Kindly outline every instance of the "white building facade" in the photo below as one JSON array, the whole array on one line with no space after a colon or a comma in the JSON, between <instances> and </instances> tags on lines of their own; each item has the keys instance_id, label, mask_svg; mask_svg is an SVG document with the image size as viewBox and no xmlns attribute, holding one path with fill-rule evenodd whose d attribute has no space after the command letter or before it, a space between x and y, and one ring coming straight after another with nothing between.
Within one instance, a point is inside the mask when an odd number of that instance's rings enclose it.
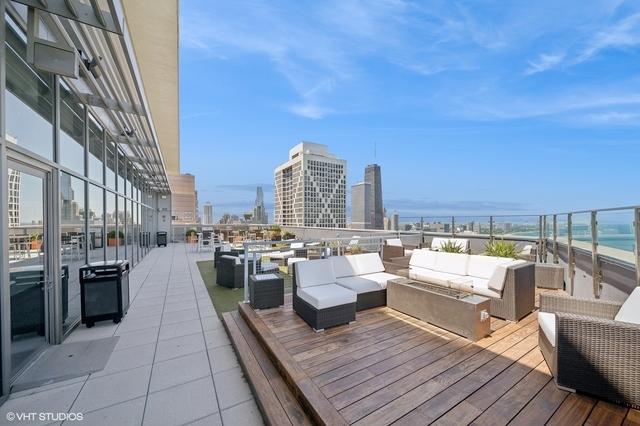
<instances>
[{"instance_id":1,"label":"white building facade","mask_svg":"<svg viewBox=\"0 0 640 426\"><path fill-rule=\"evenodd\" d=\"M289 151L289 160L276 168L274 173L275 185L275 223L282 226L300 226L330 228L346 228L346 180L347 166L346 161L329 152L326 145L307 142L302 142Z\"/></svg>"}]
</instances>

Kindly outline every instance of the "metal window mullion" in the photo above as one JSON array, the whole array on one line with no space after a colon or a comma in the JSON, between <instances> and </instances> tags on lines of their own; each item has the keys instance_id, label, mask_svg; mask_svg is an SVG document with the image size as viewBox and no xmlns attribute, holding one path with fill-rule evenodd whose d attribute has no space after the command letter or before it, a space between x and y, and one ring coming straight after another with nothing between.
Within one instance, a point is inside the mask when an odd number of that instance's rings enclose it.
<instances>
[{"instance_id":1,"label":"metal window mullion","mask_svg":"<svg viewBox=\"0 0 640 426\"><path fill-rule=\"evenodd\" d=\"M83 104L84 134L84 146L85 148L84 153L85 175L88 180L83 180L84 190L84 233L85 237L84 245L85 263L88 263L89 255L89 245L90 241L88 212L89 190L89 186L88 182L89 176L89 146L90 148L89 139L89 117L87 107Z\"/></svg>"}]
</instances>

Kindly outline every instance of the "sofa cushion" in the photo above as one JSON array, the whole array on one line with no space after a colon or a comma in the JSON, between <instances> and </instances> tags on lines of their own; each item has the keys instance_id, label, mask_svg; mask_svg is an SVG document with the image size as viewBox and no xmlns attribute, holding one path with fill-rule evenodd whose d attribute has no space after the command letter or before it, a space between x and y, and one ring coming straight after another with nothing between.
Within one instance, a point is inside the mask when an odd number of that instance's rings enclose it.
<instances>
[{"instance_id":1,"label":"sofa cushion","mask_svg":"<svg viewBox=\"0 0 640 426\"><path fill-rule=\"evenodd\" d=\"M505 262L497 266L488 283L488 287L491 289L501 293L503 291L506 280L508 268L522 264L527 262L523 260L506 259Z\"/></svg>"},{"instance_id":2,"label":"sofa cushion","mask_svg":"<svg viewBox=\"0 0 640 426\"><path fill-rule=\"evenodd\" d=\"M478 255L470 255L469 260L467 274L472 276L490 279L494 272L497 266L509 262L511 259L495 257Z\"/></svg>"},{"instance_id":3,"label":"sofa cushion","mask_svg":"<svg viewBox=\"0 0 640 426\"><path fill-rule=\"evenodd\" d=\"M357 275L373 274L379 272L384 272L385 268L381 258L377 253L367 253L365 254L353 255L356 259L357 271Z\"/></svg>"},{"instance_id":4,"label":"sofa cushion","mask_svg":"<svg viewBox=\"0 0 640 426\"><path fill-rule=\"evenodd\" d=\"M627 323L640 324L640 287L636 287L623 304L621 308L615 318L616 321L626 322Z\"/></svg>"},{"instance_id":5,"label":"sofa cushion","mask_svg":"<svg viewBox=\"0 0 640 426\"><path fill-rule=\"evenodd\" d=\"M388 239L386 240L386 244L390 246L402 247L403 245L402 240L399 238L395 238L393 239Z\"/></svg>"},{"instance_id":6,"label":"sofa cushion","mask_svg":"<svg viewBox=\"0 0 640 426\"><path fill-rule=\"evenodd\" d=\"M426 250L415 250L412 254L408 265L427 269L434 269L436 263L437 257L439 253L434 251Z\"/></svg>"},{"instance_id":7,"label":"sofa cushion","mask_svg":"<svg viewBox=\"0 0 640 426\"><path fill-rule=\"evenodd\" d=\"M290 251L281 251L268 253L268 256L272 259L276 259L280 260L285 259L291 257L293 257L295 254L293 250L288 250Z\"/></svg>"},{"instance_id":8,"label":"sofa cushion","mask_svg":"<svg viewBox=\"0 0 640 426\"><path fill-rule=\"evenodd\" d=\"M336 278L348 277L358 275L357 270L357 263L356 256L333 256L329 258L333 266Z\"/></svg>"},{"instance_id":9,"label":"sofa cushion","mask_svg":"<svg viewBox=\"0 0 640 426\"><path fill-rule=\"evenodd\" d=\"M357 302L357 295L355 292L348 289L337 284L327 284L325 285L319 285L297 289L297 295L302 299L318 310ZM300 266L301 262L297 265Z\"/></svg>"},{"instance_id":10,"label":"sofa cushion","mask_svg":"<svg viewBox=\"0 0 640 426\"><path fill-rule=\"evenodd\" d=\"M361 278L365 278L369 280L372 280L378 283L378 284L382 289L386 289L388 280L401 278L400 276L392 274L385 272L377 272L379 273L368 274L360 276Z\"/></svg>"},{"instance_id":11,"label":"sofa cushion","mask_svg":"<svg viewBox=\"0 0 640 426\"><path fill-rule=\"evenodd\" d=\"M416 280L430 283L440 285L444 287L448 287L448 282L452 280L459 279L461 276L443 272L435 271L430 269L415 267L411 267L409 273L409 278Z\"/></svg>"},{"instance_id":12,"label":"sofa cushion","mask_svg":"<svg viewBox=\"0 0 640 426\"><path fill-rule=\"evenodd\" d=\"M449 283L449 287L462 290L469 291L468 288L481 288L488 289L488 280L480 277L465 276L457 279L451 280Z\"/></svg>"},{"instance_id":13,"label":"sofa cushion","mask_svg":"<svg viewBox=\"0 0 640 426\"><path fill-rule=\"evenodd\" d=\"M304 244L303 242L300 242L296 243L291 243L290 246L291 249L300 249L304 248Z\"/></svg>"},{"instance_id":14,"label":"sofa cushion","mask_svg":"<svg viewBox=\"0 0 640 426\"><path fill-rule=\"evenodd\" d=\"M241 261L239 257L233 256L225 255L220 257L222 258L220 259L225 259L229 261L233 261L234 264L239 265L241 264Z\"/></svg>"},{"instance_id":15,"label":"sofa cushion","mask_svg":"<svg viewBox=\"0 0 640 426\"><path fill-rule=\"evenodd\" d=\"M337 284L353 291L359 294L369 292L382 290L380 284L373 280L367 279L360 276L353 276L349 277L337 278Z\"/></svg>"},{"instance_id":16,"label":"sofa cushion","mask_svg":"<svg viewBox=\"0 0 640 426\"><path fill-rule=\"evenodd\" d=\"M539 312L538 317L539 327L554 348L556 344L556 317L554 313L544 312Z\"/></svg>"},{"instance_id":17,"label":"sofa cushion","mask_svg":"<svg viewBox=\"0 0 640 426\"><path fill-rule=\"evenodd\" d=\"M317 259L319 260L304 261L296 263L296 285L301 288L330 284L335 284L336 280L332 263L329 259Z\"/></svg>"},{"instance_id":18,"label":"sofa cushion","mask_svg":"<svg viewBox=\"0 0 640 426\"><path fill-rule=\"evenodd\" d=\"M467 254L463 254L439 252L437 258L434 270L441 272L463 276L467 275L467 268L469 257Z\"/></svg>"}]
</instances>

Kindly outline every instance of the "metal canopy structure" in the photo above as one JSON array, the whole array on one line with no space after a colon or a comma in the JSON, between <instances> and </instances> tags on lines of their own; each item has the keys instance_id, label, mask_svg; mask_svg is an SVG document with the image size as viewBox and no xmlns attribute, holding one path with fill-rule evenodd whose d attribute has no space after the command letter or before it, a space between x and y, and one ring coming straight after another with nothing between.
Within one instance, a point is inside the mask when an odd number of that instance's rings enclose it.
<instances>
[{"instance_id":1,"label":"metal canopy structure","mask_svg":"<svg viewBox=\"0 0 640 426\"><path fill-rule=\"evenodd\" d=\"M101 122L111 137L121 148L149 189L161 193L169 193L170 189L164 161L132 44L124 18L124 11L119 0L21 0L15 2L27 6L29 15L42 17L42 22L51 34L60 34L60 38L52 43L67 44L73 48L79 68L78 78L61 77L74 93ZM7 8L20 24L27 28L26 18L11 3L7 3Z\"/></svg>"}]
</instances>

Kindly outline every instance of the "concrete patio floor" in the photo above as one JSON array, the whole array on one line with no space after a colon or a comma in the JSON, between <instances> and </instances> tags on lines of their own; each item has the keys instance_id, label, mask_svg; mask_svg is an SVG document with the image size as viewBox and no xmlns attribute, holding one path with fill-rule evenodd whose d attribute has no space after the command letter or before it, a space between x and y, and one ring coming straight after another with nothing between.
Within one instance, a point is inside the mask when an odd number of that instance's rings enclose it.
<instances>
[{"instance_id":1,"label":"concrete patio floor","mask_svg":"<svg viewBox=\"0 0 640 426\"><path fill-rule=\"evenodd\" d=\"M12 394L7 402L0 407L0 424L7 422L7 413L82 413L84 421L68 421L63 424L118 425L185 425L189 424L216 425L241 425L262 424L262 419L223 326L219 319L197 268L196 261L213 259L213 253L191 253L184 244L172 244L167 247L154 249L132 271L130 277L131 304L128 314L119 325L104 321L89 330L82 325L72 333L64 344L119 335L119 341L104 370L85 376ZM48 424L40 421L27 422L17 420L6 424Z\"/></svg>"}]
</instances>

